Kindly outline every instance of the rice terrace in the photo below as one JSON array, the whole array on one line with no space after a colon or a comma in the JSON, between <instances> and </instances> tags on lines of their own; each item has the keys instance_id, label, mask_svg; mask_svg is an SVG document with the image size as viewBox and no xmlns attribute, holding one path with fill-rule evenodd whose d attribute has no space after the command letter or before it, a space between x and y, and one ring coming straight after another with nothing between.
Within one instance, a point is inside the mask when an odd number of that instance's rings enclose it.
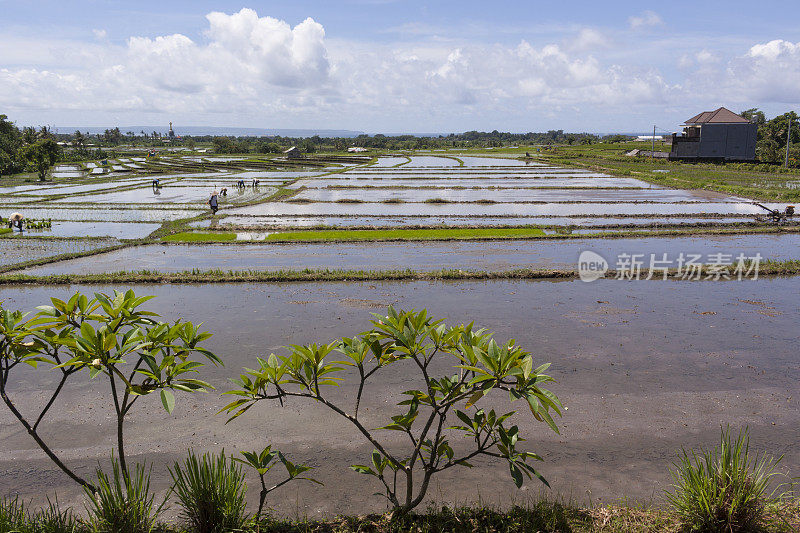
<instances>
[{"instance_id":1,"label":"rice terrace","mask_svg":"<svg viewBox=\"0 0 800 533\"><path fill-rule=\"evenodd\" d=\"M541 29L514 29L511 13L495 14L467 3L455 13L417 1L347 4L341 11L278 2L272 15L223 4L207 14L190 5L140 7L165 16L150 23L132 8L98 6L91 23L85 1L70 15L53 5L10 6L0 53L0 518L0 532L516 531L625 531L800 532L800 366L797 329L800 318L800 130L795 92L780 97L758 84L746 90L726 77L736 73L800 81L800 41L797 29L753 11L753 29L731 22L695 51L686 16L616 6L579 13L557 6L541 7ZM48 24L81 55L62 55L23 36ZM676 71L660 43L668 29L683 37L686 51ZM531 7L513 6L521 20L534 27ZM654 63L648 76L639 70L646 52Z\"/></svg>"}]
</instances>

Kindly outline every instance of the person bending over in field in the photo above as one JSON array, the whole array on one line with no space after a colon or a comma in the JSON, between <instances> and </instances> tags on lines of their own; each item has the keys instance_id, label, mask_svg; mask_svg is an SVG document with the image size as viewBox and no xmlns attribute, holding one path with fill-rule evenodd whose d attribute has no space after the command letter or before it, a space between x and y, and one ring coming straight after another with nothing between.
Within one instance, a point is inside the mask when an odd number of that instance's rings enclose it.
<instances>
[{"instance_id":1,"label":"person bending over in field","mask_svg":"<svg viewBox=\"0 0 800 533\"><path fill-rule=\"evenodd\" d=\"M215 215L218 209L218 192L214 191L211 195L207 203L208 203L211 209L213 215Z\"/></svg>"}]
</instances>

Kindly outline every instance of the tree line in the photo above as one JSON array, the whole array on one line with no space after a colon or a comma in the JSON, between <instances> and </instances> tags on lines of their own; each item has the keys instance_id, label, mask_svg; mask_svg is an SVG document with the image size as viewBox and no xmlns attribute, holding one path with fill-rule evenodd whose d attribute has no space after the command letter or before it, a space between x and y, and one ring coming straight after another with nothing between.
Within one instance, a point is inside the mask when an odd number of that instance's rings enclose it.
<instances>
[{"instance_id":1,"label":"tree line","mask_svg":"<svg viewBox=\"0 0 800 533\"><path fill-rule=\"evenodd\" d=\"M295 145L305 154L323 151L343 151L353 147L392 151L506 147L518 145L568 145L627 141L633 137L622 135L609 135L603 136L587 133L568 133L561 130L550 130L546 132L511 133L495 130L490 132L469 131L463 133L434 136L363 134L356 137L321 137L317 135L303 138L275 136L267 137L245 136L241 137L221 136L186 136L168 139L171 145L181 146L193 150L197 144L211 144L216 153L258 153L263 154L280 153ZM0 113L0 176L25 172L36 172L43 180L49 168L57 162L107 158L114 155L110 150L122 146L158 147L165 145L166 137L158 132L122 132L119 127L107 129L102 133L93 134L76 131L72 133L53 133L46 125L39 128L27 127L19 128L4 115ZM797 114L792 111L767 120L763 111L753 108L741 112L742 116L758 124L757 160L767 163L783 163L786 156L787 136L790 136L789 166L800 167L800 126Z\"/></svg>"},{"instance_id":2,"label":"tree line","mask_svg":"<svg viewBox=\"0 0 800 533\"><path fill-rule=\"evenodd\" d=\"M790 140L788 162L790 167L800 168L800 126L797 113L791 111L767 120L764 112L756 108L742 111L741 116L758 125L756 156L760 162L773 163L784 163L786 156L787 140Z\"/></svg>"}]
</instances>

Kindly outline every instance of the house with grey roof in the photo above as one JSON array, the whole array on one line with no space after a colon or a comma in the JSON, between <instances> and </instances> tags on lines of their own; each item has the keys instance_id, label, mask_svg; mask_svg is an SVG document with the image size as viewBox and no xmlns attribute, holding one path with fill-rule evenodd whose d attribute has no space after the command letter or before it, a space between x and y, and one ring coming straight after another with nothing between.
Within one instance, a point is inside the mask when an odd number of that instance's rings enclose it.
<instances>
[{"instance_id":1,"label":"house with grey roof","mask_svg":"<svg viewBox=\"0 0 800 533\"><path fill-rule=\"evenodd\" d=\"M287 159L302 159L302 153L300 149L295 146L293 146L283 152Z\"/></svg>"},{"instance_id":2,"label":"house with grey roof","mask_svg":"<svg viewBox=\"0 0 800 533\"><path fill-rule=\"evenodd\" d=\"M721 106L718 110L703 112L685 121L682 135L673 134L671 151L669 156L669 160L685 160L690 161L705 160L728 161L754 161L756 156L757 126L741 116Z\"/></svg>"}]
</instances>

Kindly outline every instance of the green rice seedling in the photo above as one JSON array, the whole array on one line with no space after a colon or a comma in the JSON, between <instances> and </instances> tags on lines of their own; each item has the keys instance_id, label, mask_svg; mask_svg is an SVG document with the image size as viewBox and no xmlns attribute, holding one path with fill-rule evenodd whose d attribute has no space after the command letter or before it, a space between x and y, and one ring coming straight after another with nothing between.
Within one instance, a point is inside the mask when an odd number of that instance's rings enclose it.
<instances>
[{"instance_id":1,"label":"green rice seedling","mask_svg":"<svg viewBox=\"0 0 800 533\"><path fill-rule=\"evenodd\" d=\"M129 475L124 474L117 459L112 457L112 474L111 478L100 469L97 469L97 492L85 487L84 489L89 499L88 510L93 530L99 533L148 533L154 530L157 519L164 509L167 500L156 506L155 496L150 490L150 472L145 470L144 466L137 464Z\"/></svg>"},{"instance_id":2,"label":"green rice seedling","mask_svg":"<svg viewBox=\"0 0 800 533\"><path fill-rule=\"evenodd\" d=\"M671 473L674 479L673 490L667 493L667 499L687 529L693 531L715 533L729 533L759 531L765 524L768 507L776 503L775 490L768 492L771 481L777 474L775 470L781 458L776 460L763 454L751 453L749 445L749 434L746 428L733 439L729 428L722 430L720 446L712 450L702 450L698 453L683 450Z\"/></svg>"},{"instance_id":3,"label":"green rice seedling","mask_svg":"<svg viewBox=\"0 0 800 533\"><path fill-rule=\"evenodd\" d=\"M189 449L189 455L182 465L176 462L170 473L174 481L173 491L177 498L182 509L181 515L193 533L221 533L243 528L249 522L245 512L246 502L246 485L241 467L228 459L223 451L217 456L207 453L200 457Z\"/></svg>"}]
</instances>

